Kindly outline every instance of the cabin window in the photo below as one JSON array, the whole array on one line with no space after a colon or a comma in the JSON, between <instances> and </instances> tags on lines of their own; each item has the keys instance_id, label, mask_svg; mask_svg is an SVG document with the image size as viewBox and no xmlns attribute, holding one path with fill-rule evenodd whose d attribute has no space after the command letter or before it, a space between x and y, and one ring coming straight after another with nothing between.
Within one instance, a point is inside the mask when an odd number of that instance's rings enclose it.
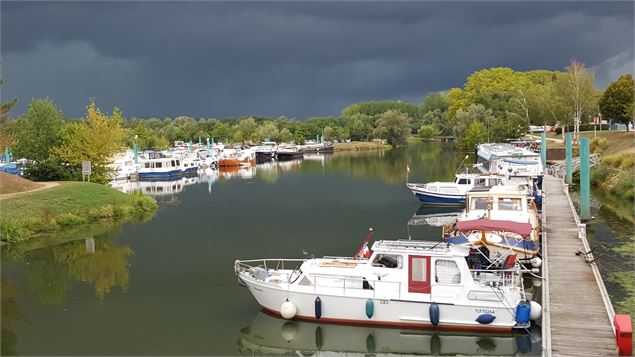
<instances>
[{"instance_id":1,"label":"cabin window","mask_svg":"<svg viewBox=\"0 0 635 357\"><path fill-rule=\"evenodd\" d=\"M483 210L488 209L488 207L489 201L487 197L475 197L470 200L470 209L475 210Z\"/></svg>"},{"instance_id":2,"label":"cabin window","mask_svg":"<svg viewBox=\"0 0 635 357\"><path fill-rule=\"evenodd\" d=\"M428 190L432 192L437 192L438 190L437 186L430 186L429 185Z\"/></svg>"},{"instance_id":3,"label":"cabin window","mask_svg":"<svg viewBox=\"0 0 635 357\"><path fill-rule=\"evenodd\" d=\"M175 167L176 165L174 160L172 160L171 163L172 167Z\"/></svg>"},{"instance_id":4,"label":"cabin window","mask_svg":"<svg viewBox=\"0 0 635 357\"><path fill-rule=\"evenodd\" d=\"M154 165L156 165L156 168L161 168L162 167L162 163L160 162L158 162Z\"/></svg>"},{"instance_id":5,"label":"cabin window","mask_svg":"<svg viewBox=\"0 0 635 357\"><path fill-rule=\"evenodd\" d=\"M442 284L460 284L461 280L461 276L460 271L455 261L449 260L437 260L435 263L435 282Z\"/></svg>"},{"instance_id":6,"label":"cabin window","mask_svg":"<svg viewBox=\"0 0 635 357\"><path fill-rule=\"evenodd\" d=\"M177 166L180 165L180 160L176 160L176 164Z\"/></svg>"},{"instance_id":7,"label":"cabin window","mask_svg":"<svg viewBox=\"0 0 635 357\"><path fill-rule=\"evenodd\" d=\"M495 185L499 185L500 181L499 179L490 179L490 185L495 186Z\"/></svg>"},{"instance_id":8,"label":"cabin window","mask_svg":"<svg viewBox=\"0 0 635 357\"><path fill-rule=\"evenodd\" d=\"M498 201L498 209L501 210L506 210L517 211L521 210L521 199L519 198L499 198Z\"/></svg>"},{"instance_id":9,"label":"cabin window","mask_svg":"<svg viewBox=\"0 0 635 357\"><path fill-rule=\"evenodd\" d=\"M475 181L475 185L478 186L486 186L486 179L482 179L483 178L479 179L476 179Z\"/></svg>"},{"instance_id":10,"label":"cabin window","mask_svg":"<svg viewBox=\"0 0 635 357\"><path fill-rule=\"evenodd\" d=\"M458 195L459 191L458 188L454 187L440 187L439 190L440 193L457 193Z\"/></svg>"},{"instance_id":11,"label":"cabin window","mask_svg":"<svg viewBox=\"0 0 635 357\"><path fill-rule=\"evenodd\" d=\"M402 256L398 255L377 254L375 258L371 264L376 267L395 268L402 268L403 264L403 260Z\"/></svg>"},{"instance_id":12,"label":"cabin window","mask_svg":"<svg viewBox=\"0 0 635 357\"><path fill-rule=\"evenodd\" d=\"M458 184L462 184L463 185L468 184L468 179L459 179Z\"/></svg>"},{"instance_id":13,"label":"cabin window","mask_svg":"<svg viewBox=\"0 0 635 357\"><path fill-rule=\"evenodd\" d=\"M150 164L151 163L147 162L144 164L145 168L150 168Z\"/></svg>"}]
</instances>

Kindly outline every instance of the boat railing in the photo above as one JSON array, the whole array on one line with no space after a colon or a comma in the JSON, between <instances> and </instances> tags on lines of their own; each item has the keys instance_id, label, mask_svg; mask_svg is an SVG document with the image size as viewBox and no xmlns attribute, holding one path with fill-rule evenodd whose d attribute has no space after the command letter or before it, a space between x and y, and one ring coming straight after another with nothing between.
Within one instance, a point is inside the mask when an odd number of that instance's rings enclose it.
<instances>
[{"instance_id":1,"label":"boat railing","mask_svg":"<svg viewBox=\"0 0 635 357\"><path fill-rule=\"evenodd\" d=\"M252 268L274 269L279 270L288 269L293 270L298 269L301 265L307 259L298 259L276 258L271 258L267 259L239 260L235 260L234 266L234 270L236 274L241 272L248 271Z\"/></svg>"},{"instance_id":2,"label":"boat railing","mask_svg":"<svg viewBox=\"0 0 635 357\"><path fill-rule=\"evenodd\" d=\"M519 267L517 266L510 269L470 269L470 272L474 281L484 287L486 286L491 287L500 287L519 286L522 278L522 274Z\"/></svg>"}]
</instances>

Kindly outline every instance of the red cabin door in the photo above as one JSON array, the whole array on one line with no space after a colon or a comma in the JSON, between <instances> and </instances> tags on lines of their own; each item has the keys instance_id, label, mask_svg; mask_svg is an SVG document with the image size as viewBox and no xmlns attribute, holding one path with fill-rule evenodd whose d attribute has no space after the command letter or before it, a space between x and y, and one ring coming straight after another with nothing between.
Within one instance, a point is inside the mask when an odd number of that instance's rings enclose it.
<instances>
[{"instance_id":1,"label":"red cabin door","mask_svg":"<svg viewBox=\"0 0 635 357\"><path fill-rule=\"evenodd\" d=\"M423 293L430 294L431 290L430 281L430 256L424 256L410 255L409 260L408 292L415 293Z\"/></svg>"}]
</instances>

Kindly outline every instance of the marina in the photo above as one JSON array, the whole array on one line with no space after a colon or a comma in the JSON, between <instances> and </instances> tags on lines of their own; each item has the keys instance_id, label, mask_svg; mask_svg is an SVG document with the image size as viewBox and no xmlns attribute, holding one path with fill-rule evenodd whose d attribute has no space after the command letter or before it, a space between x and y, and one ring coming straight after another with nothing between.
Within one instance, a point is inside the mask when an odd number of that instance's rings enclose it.
<instances>
[{"instance_id":1,"label":"marina","mask_svg":"<svg viewBox=\"0 0 635 357\"><path fill-rule=\"evenodd\" d=\"M478 188L468 192L468 197L488 197L483 211L467 215L458 207L419 206L390 165L396 156L408 153L395 151L384 154L373 153L324 155L310 154L303 160L269 161L252 166L199 169L196 175L164 180L141 181L119 180L116 186L125 192L139 191L152 195L166 204L158 213L160 217L142 225L129 226L116 235L118 243L133 247L141 256L127 259L138 263L125 270L134 279L150 279L157 274L172 274L167 267L153 273L135 268L149 259L139 249L150 250L154 256L178 260L187 255L187 266L207 270L210 265L223 274L214 274L216 280L228 289L227 298L211 295L213 290L206 289L200 299L175 292L175 299L192 301L193 306L183 310L195 328L204 330L216 325L195 317L195 309L218 315L222 313L202 299L231 307L231 315L223 321L228 328L214 330L219 339L239 340L236 344L218 342L214 350L230 354L256 353L265 355L299 350L310 351L320 343L323 351L359 353L382 349L385 353L403 355L440 352L486 355L567 355L576 346L560 347L564 325L557 322L574 313L556 314L571 302L567 295L558 300L555 288L540 277L549 269L549 281L556 281L565 268L547 268L564 261L559 255L543 256L544 265L536 269L529 261L523 266L522 252L507 248L497 253L488 235L495 231L513 232L516 227L468 226L455 231L479 236L482 229L487 230L486 239L477 245L455 243L450 247L441 240L448 225L455 225L457 220L471 222L489 214L490 222L512 220L519 215L496 211L501 208L514 208L514 201L499 201L494 197L519 198L520 211L531 221L534 200L525 187L524 191L515 186L495 185L490 189ZM175 232L168 222L178 218L189 230L201 232L201 238L187 237L184 252L172 257L169 249L160 249L161 244L169 245ZM430 285L412 285L410 263L413 255L430 259L429 273ZM445 172L432 168L422 171L433 180L451 176L462 158L458 152L445 157ZM605 331L603 338L616 352L610 317L603 304L591 316L600 317L604 308L605 324L592 326ZM369 221L373 221L377 240L369 240L360 257L354 258ZM346 350L329 331L345 331L356 338ZM285 299L295 302L296 316L289 320L280 317ZM553 177L545 176L545 203L542 215L554 209L549 205ZM239 252L234 255L215 253L213 262L209 263L209 253L217 243ZM369 171L364 180L357 180L350 173L368 166L369 161L381 171ZM332 201L347 206L348 222L335 220L339 210L333 210ZM54 249L87 249L82 235L80 241L72 240ZM557 235L563 225L551 228L547 219L540 223L539 231L547 230L547 238ZM300 207L299 197L312 203L312 215L292 213ZM242 223L247 219L263 234L279 243L274 247ZM271 327L263 339L254 340L254 332L243 327L260 328L264 323ZM236 276L223 272L233 264L244 285L255 284L249 290L236 283ZM115 282L105 299L112 302L123 296ZM244 211L242 204L253 200L262 202L257 212ZM104 249L101 242L113 241L105 236L96 235L97 251ZM295 217L285 223L286 233L280 233L279 217ZM491 250L487 261L476 248L484 246ZM449 259L456 268L438 267L436 263ZM533 310L545 313L541 317L521 318ZM144 315L149 322L159 323L163 318ZM312 217L330 218L332 223L325 225ZM119 307L106 308L116 320ZM422 161L410 161L410 167L425 167ZM316 297L320 300L320 318L316 317ZM195 281L185 278L184 292ZM203 239L211 226L213 240ZM345 201L340 198L342 188L349 192ZM504 300L492 291L507 291ZM533 222L530 234L519 232L520 236L529 237L535 231ZM223 236L241 238L240 243L227 240ZM20 335L27 339L32 335L22 328ZM595 282L584 280L591 292ZM137 241L138 234L154 239ZM405 341L418 341L419 350ZM174 289L183 284L172 282L167 285ZM508 263L510 254L517 258L515 263ZM181 334L177 339L186 341L192 339ZM585 266L584 258L571 255ZM131 300L124 304L132 309L135 303ZM317 189L306 191L308 182ZM370 205L384 209L369 211ZM545 332L545 326L550 320L551 328ZM439 277L437 269L446 269ZM307 295L298 300L295 294ZM570 218L557 216L556 221ZM81 308L74 313L86 314ZM400 304L413 305L404 309ZM124 295L137 294L132 290Z\"/></svg>"}]
</instances>

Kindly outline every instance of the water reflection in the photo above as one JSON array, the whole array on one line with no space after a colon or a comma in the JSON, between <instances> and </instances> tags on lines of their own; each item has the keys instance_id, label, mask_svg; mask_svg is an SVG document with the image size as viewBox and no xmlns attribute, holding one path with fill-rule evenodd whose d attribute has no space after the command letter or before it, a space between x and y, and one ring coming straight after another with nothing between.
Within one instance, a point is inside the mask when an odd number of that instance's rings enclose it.
<instances>
[{"instance_id":1,"label":"water reflection","mask_svg":"<svg viewBox=\"0 0 635 357\"><path fill-rule=\"evenodd\" d=\"M445 331L441 334L434 331L424 330L409 330L390 328L366 327L349 326L285 320L260 312L249 326L242 328L237 342L239 352L243 355L343 355L347 356L360 355L398 355L402 356L417 355L505 355L526 354L532 351L530 335L514 334L499 335L487 334L464 334Z\"/></svg>"},{"instance_id":2,"label":"water reflection","mask_svg":"<svg viewBox=\"0 0 635 357\"><path fill-rule=\"evenodd\" d=\"M125 291L128 287L129 277L129 265L128 260L133 254L132 247L120 245L109 236L81 236L73 238L69 238L58 244L22 251L18 258L14 257L12 264L23 264L30 287L37 295L42 304L59 304L63 302L70 291L73 281L78 281L92 286L96 295L102 298L117 287Z\"/></svg>"},{"instance_id":3,"label":"water reflection","mask_svg":"<svg viewBox=\"0 0 635 357\"><path fill-rule=\"evenodd\" d=\"M1 326L1 345L0 354L4 356L9 355L16 355L17 353L16 347L18 343L17 335L13 329L16 322L25 322L26 320L24 315L18 306L18 302L23 292L23 287L15 282L4 277L0 278L1 296L0 294L1 316L0 322Z\"/></svg>"},{"instance_id":4,"label":"water reflection","mask_svg":"<svg viewBox=\"0 0 635 357\"><path fill-rule=\"evenodd\" d=\"M433 240L431 241L441 240L441 230L443 226L454 222L461 211L463 207L453 207L431 206L421 205L410 218L407 223L407 227L408 237L412 239L423 240ZM434 233L430 235L431 229Z\"/></svg>"}]
</instances>

